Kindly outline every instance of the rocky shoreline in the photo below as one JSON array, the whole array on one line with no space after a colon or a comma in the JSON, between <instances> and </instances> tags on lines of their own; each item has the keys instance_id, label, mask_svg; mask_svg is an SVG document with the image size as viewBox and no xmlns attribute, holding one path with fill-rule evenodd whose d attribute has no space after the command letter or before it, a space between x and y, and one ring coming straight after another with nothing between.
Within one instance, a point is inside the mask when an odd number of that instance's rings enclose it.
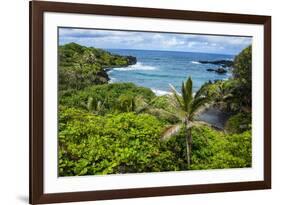
<instances>
[{"instance_id":1,"label":"rocky shoreline","mask_svg":"<svg viewBox=\"0 0 281 205\"><path fill-rule=\"evenodd\" d=\"M127 64L125 65L115 66L117 65L106 67L104 67L101 72L102 72L101 74L103 77L104 75L107 80L108 83L110 80L109 75L108 77L108 72L112 70L114 68L127 67L133 65L135 65L137 62L137 58L133 56L122 56L122 57L127 59Z\"/></svg>"},{"instance_id":2,"label":"rocky shoreline","mask_svg":"<svg viewBox=\"0 0 281 205\"><path fill-rule=\"evenodd\" d=\"M232 67L233 65L233 61L231 60L216 60L214 61L198 61L199 63L204 64L211 64L218 65L224 67Z\"/></svg>"},{"instance_id":3,"label":"rocky shoreline","mask_svg":"<svg viewBox=\"0 0 281 205\"><path fill-rule=\"evenodd\" d=\"M59 57L60 61L59 66L59 76L60 90L69 89L77 89L79 90L92 85L104 84L109 83L110 79L107 72L113 68L120 67L124 67L136 64L137 60L135 56L123 56L114 54L109 52L105 50L92 47L88 47L80 45L76 43L70 43L59 46Z\"/></svg>"},{"instance_id":4,"label":"rocky shoreline","mask_svg":"<svg viewBox=\"0 0 281 205\"><path fill-rule=\"evenodd\" d=\"M220 66L217 68L211 68L205 69L210 72L215 72L219 74L223 74L227 73L228 69L227 71L228 67L229 69L233 67L233 61L231 60L216 60L214 61L198 61L199 63L204 64L211 64Z\"/></svg>"},{"instance_id":5,"label":"rocky shoreline","mask_svg":"<svg viewBox=\"0 0 281 205\"><path fill-rule=\"evenodd\" d=\"M228 71L224 68L222 67L218 67L220 68L212 69L213 68L205 69L210 72L215 72L219 74L224 74Z\"/></svg>"}]
</instances>

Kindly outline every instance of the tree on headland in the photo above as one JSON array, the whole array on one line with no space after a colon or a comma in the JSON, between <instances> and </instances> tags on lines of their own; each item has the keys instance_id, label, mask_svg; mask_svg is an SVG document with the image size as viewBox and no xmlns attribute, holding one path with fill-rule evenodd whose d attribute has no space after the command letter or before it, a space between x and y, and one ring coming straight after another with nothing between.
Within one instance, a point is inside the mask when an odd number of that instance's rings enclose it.
<instances>
[{"instance_id":1,"label":"tree on headland","mask_svg":"<svg viewBox=\"0 0 281 205\"><path fill-rule=\"evenodd\" d=\"M236 89L234 95L239 96L241 104L241 108L245 110L250 110L252 101L252 72L252 46L249 46L243 50L235 57L234 62L233 71L234 79L238 80L239 84Z\"/></svg>"}]
</instances>

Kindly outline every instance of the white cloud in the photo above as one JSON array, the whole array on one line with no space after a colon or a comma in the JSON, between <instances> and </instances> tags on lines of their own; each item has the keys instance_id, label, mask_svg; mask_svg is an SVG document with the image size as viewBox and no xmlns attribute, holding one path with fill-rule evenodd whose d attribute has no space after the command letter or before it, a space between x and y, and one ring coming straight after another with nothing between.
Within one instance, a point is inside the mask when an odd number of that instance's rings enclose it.
<instances>
[{"instance_id":1,"label":"white cloud","mask_svg":"<svg viewBox=\"0 0 281 205\"><path fill-rule=\"evenodd\" d=\"M175 46L184 45L185 43L185 42L174 37L173 38L164 40L164 42L163 40L164 46L169 46L167 47Z\"/></svg>"},{"instance_id":2,"label":"white cloud","mask_svg":"<svg viewBox=\"0 0 281 205\"><path fill-rule=\"evenodd\" d=\"M139 49L162 50L172 50L181 51L200 52L223 53L229 53L236 54L251 43L251 37L218 36L212 35L179 34L163 33L141 32L119 31L87 29L76 29L62 28L59 33L60 35L60 44L75 42L88 46L92 46L102 48Z\"/></svg>"}]
</instances>

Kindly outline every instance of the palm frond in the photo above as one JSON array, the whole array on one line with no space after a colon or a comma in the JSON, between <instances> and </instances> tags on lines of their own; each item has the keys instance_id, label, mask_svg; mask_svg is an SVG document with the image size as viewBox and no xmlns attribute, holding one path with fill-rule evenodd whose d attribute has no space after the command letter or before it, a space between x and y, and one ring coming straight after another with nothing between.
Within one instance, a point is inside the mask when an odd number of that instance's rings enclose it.
<instances>
[{"instance_id":1,"label":"palm frond","mask_svg":"<svg viewBox=\"0 0 281 205\"><path fill-rule=\"evenodd\" d=\"M186 128L189 129L193 127L205 126L212 127L214 126L206 122L202 121L192 121L194 122L190 122L187 126Z\"/></svg>"},{"instance_id":2,"label":"palm frond","mask_svg":"<svg viewBox=\"0 0 281 205\"><path fill-rule=\"evenodd\" d=\"M94 99L91 97L88 98L87 107L88 111L92 111L94 106L93 103L94 105Z\"/></svg>"},{"instance_id":3,"label":"palm frond","mask_svg":"<svg viewBox=\"0 0 281 205\"><path fill-rule=\"evenodd\" d=\"M192 124L187 128L194 127L207 126L211 128L213 128L219 131L223 131L223 129L207 122L203 121L195 120L197 121L193 121Z\"/></svg>"},{"instance_id":4,"label":"palm frond","mask_svg":"<svg viewBox=\"0 0 281 205\"><path fill-rule=\"evenodd\" d=\"M184 106L182 96L180 96L180 95L177 91L173 85L169 84L169 85L171 89L173 98L174 98L176 103L177 103L176 106L181 108L184 109Z\"/></svg>"},{"instance_id":5,"label":"palm frond","mask_svg":"<svg viewBox=\"0 0 281 205\"><path fill-rule=\"evenodd\" d=\"M184 108L183 110L183 105L179 104L178 102L173 95L171 95L167 97L169 104L171 107L172 108L171 111L167 111L166 109L166 111L170 113L176 117L181 120L186 117L187 113L185 110Z\"/></svg>"},{"instance_id":6,"label":"palm frond","mask_svg":"<svg viewBox=\"0 0 281 205\"><path fill-rule=\"evenodd\" d=\"M135 97L136 104L136 108L135 111L136 113L140 113L145 111L151 108L151 106L158 98L156 97L150 101L148 102L146 102L144 98L142 97L144 96L139 96Z\"/></svg>"},{"instance_id":7,"label":"palm frond","mask_svg":"<svg viewBox=\"0 0 281 205\"><path fill-rule=\"evenodd\" d=\"M182 97L183 101L182 99L183 106L185 111L189 111L188 110L189 103L188 100L189 102L188 95L185 84L186 83L182 82L181 91Z\"/></svg>"},{"instance_id":8,"label":"palm frond","mask_svg":"<svg viewBox=\"0 0 281 205\"><path fill-rule=\"evenodd\" d=\"M191 120L195 115L196 115L204 110L200 109L201 108L208 103L210 99L206 97L197 97L199 98L195 98L191 105L189 115Z\"/></svg>"},{"instance_id":9,"label":"palm frond","mask_svg":"<svg viewBox=\"0 0 281 205\"><path fill-rule=\"evenodd\" d=\"M212 85L212 82L208 82L204 84L203 84L200 88L196 93L194 97L195 98L197 98L203 96L207 96L208 94L208 87L211 83Z\"/></svg>"},{"instance_id":10,"label":"palm frond","mask_svg":"<svg viewBox=\"0 0 281 205\"><path fill-rule=\"evenodd\" d=\"M182 85L181 90L183 102L184 110L187 112L189 112L190 107L190 103L191 103L193 97L192 92L192 81L190 77L189 77L187 81L186 82L182 82Z\"/></svg>"},{"instance_id":11,"label":"palm frond","mask_svg":"<svg viewBox=\"0 0 281 205\"><path fill-rule=\"evenodd\" d=\"M193 85L191 78L192 77L189 77L185 84L185 89L187 97L187 102L188 104L192 101L193 97L192 89Z\"/></svg>"},{"instance_id":12,"label":"palm frond","mask_svg":"<svg viewBox=\"0 0 281 205\"><path fill-rule=\"evenodd\" d=\"M167 140L171 138L173 136L179 133L181 128L182 124L176 124L172 125L166 128L162 134L161 136L161 140Z\"/></svg>"}]
</instances>

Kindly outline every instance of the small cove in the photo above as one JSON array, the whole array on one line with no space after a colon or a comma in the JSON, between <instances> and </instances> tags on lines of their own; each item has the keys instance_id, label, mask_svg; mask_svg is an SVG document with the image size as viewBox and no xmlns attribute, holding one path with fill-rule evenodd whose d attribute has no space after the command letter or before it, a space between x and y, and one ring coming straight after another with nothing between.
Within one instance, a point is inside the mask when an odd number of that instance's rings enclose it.
<instances>
[{"instance_id":1,"label":"small cove","mask_svg":"<svg viewBox=\"0 0 281 205\"><path fill-rule=\"evenodd\" d=\"M222 130L224 129L225 124L228 119L230 115L229 114L222 111L217 108L211 107L207 109L198 116L198 120L200 120L206 122L210 124L215 128Z\"/></svg>"},{"instance_id":2,"label":"small cove","mask_svg":"<svg viewBox=\"0 0 281 205\"><path fill-rule=\"evenodd\" d=\"M205 82L219 80L225 80L231 77L231 71L227 69L228 73L220 74L207 71L207 69L214 69L218 68L218 65L210 64L203 64L198 61L232 60L234 56L221 54L195 53L186 52L164 51L138 50L132 50L114 49L109 51L115 54L135 56L137 59L137 64L126 67L112 68L108 73L111 80L110 82L132 82L140 86L149 87L157 96L169 94L170 92L169 84L173 84L179 92L182 82L189 76L191 76L193 81L193 92L196 92ZM222 130L229 116L228 114L216 108L212 107L202 112L197 119L210 124L214 127Z\"/></svg>"},{"instance_id":3,"label":"small cove","mask_svg":"<svg viewBox=\"0 0 281 205\"><path fill-rule=\"evenodd\" d=\"M212 64L202 64L198 61L232 60L235 57L231 55L217 54L199 53L168 51L135 50L113 49L108 51L115 54L126 56L133 56L137 58L137 64L126 67L113 68L108 72L111 82L131 82L139 86L147 87L154 91L157 94L170 92L169 84L174 85L177 90L180 90L181 84L190 76L192 76L194 92L196 92L205 82L219 80L224 80L231 77L231 71L227 68L228 72L221 74L214 72L207 71L207 69L216 69L220 66Z\"/></svg>"}]
</instances>

